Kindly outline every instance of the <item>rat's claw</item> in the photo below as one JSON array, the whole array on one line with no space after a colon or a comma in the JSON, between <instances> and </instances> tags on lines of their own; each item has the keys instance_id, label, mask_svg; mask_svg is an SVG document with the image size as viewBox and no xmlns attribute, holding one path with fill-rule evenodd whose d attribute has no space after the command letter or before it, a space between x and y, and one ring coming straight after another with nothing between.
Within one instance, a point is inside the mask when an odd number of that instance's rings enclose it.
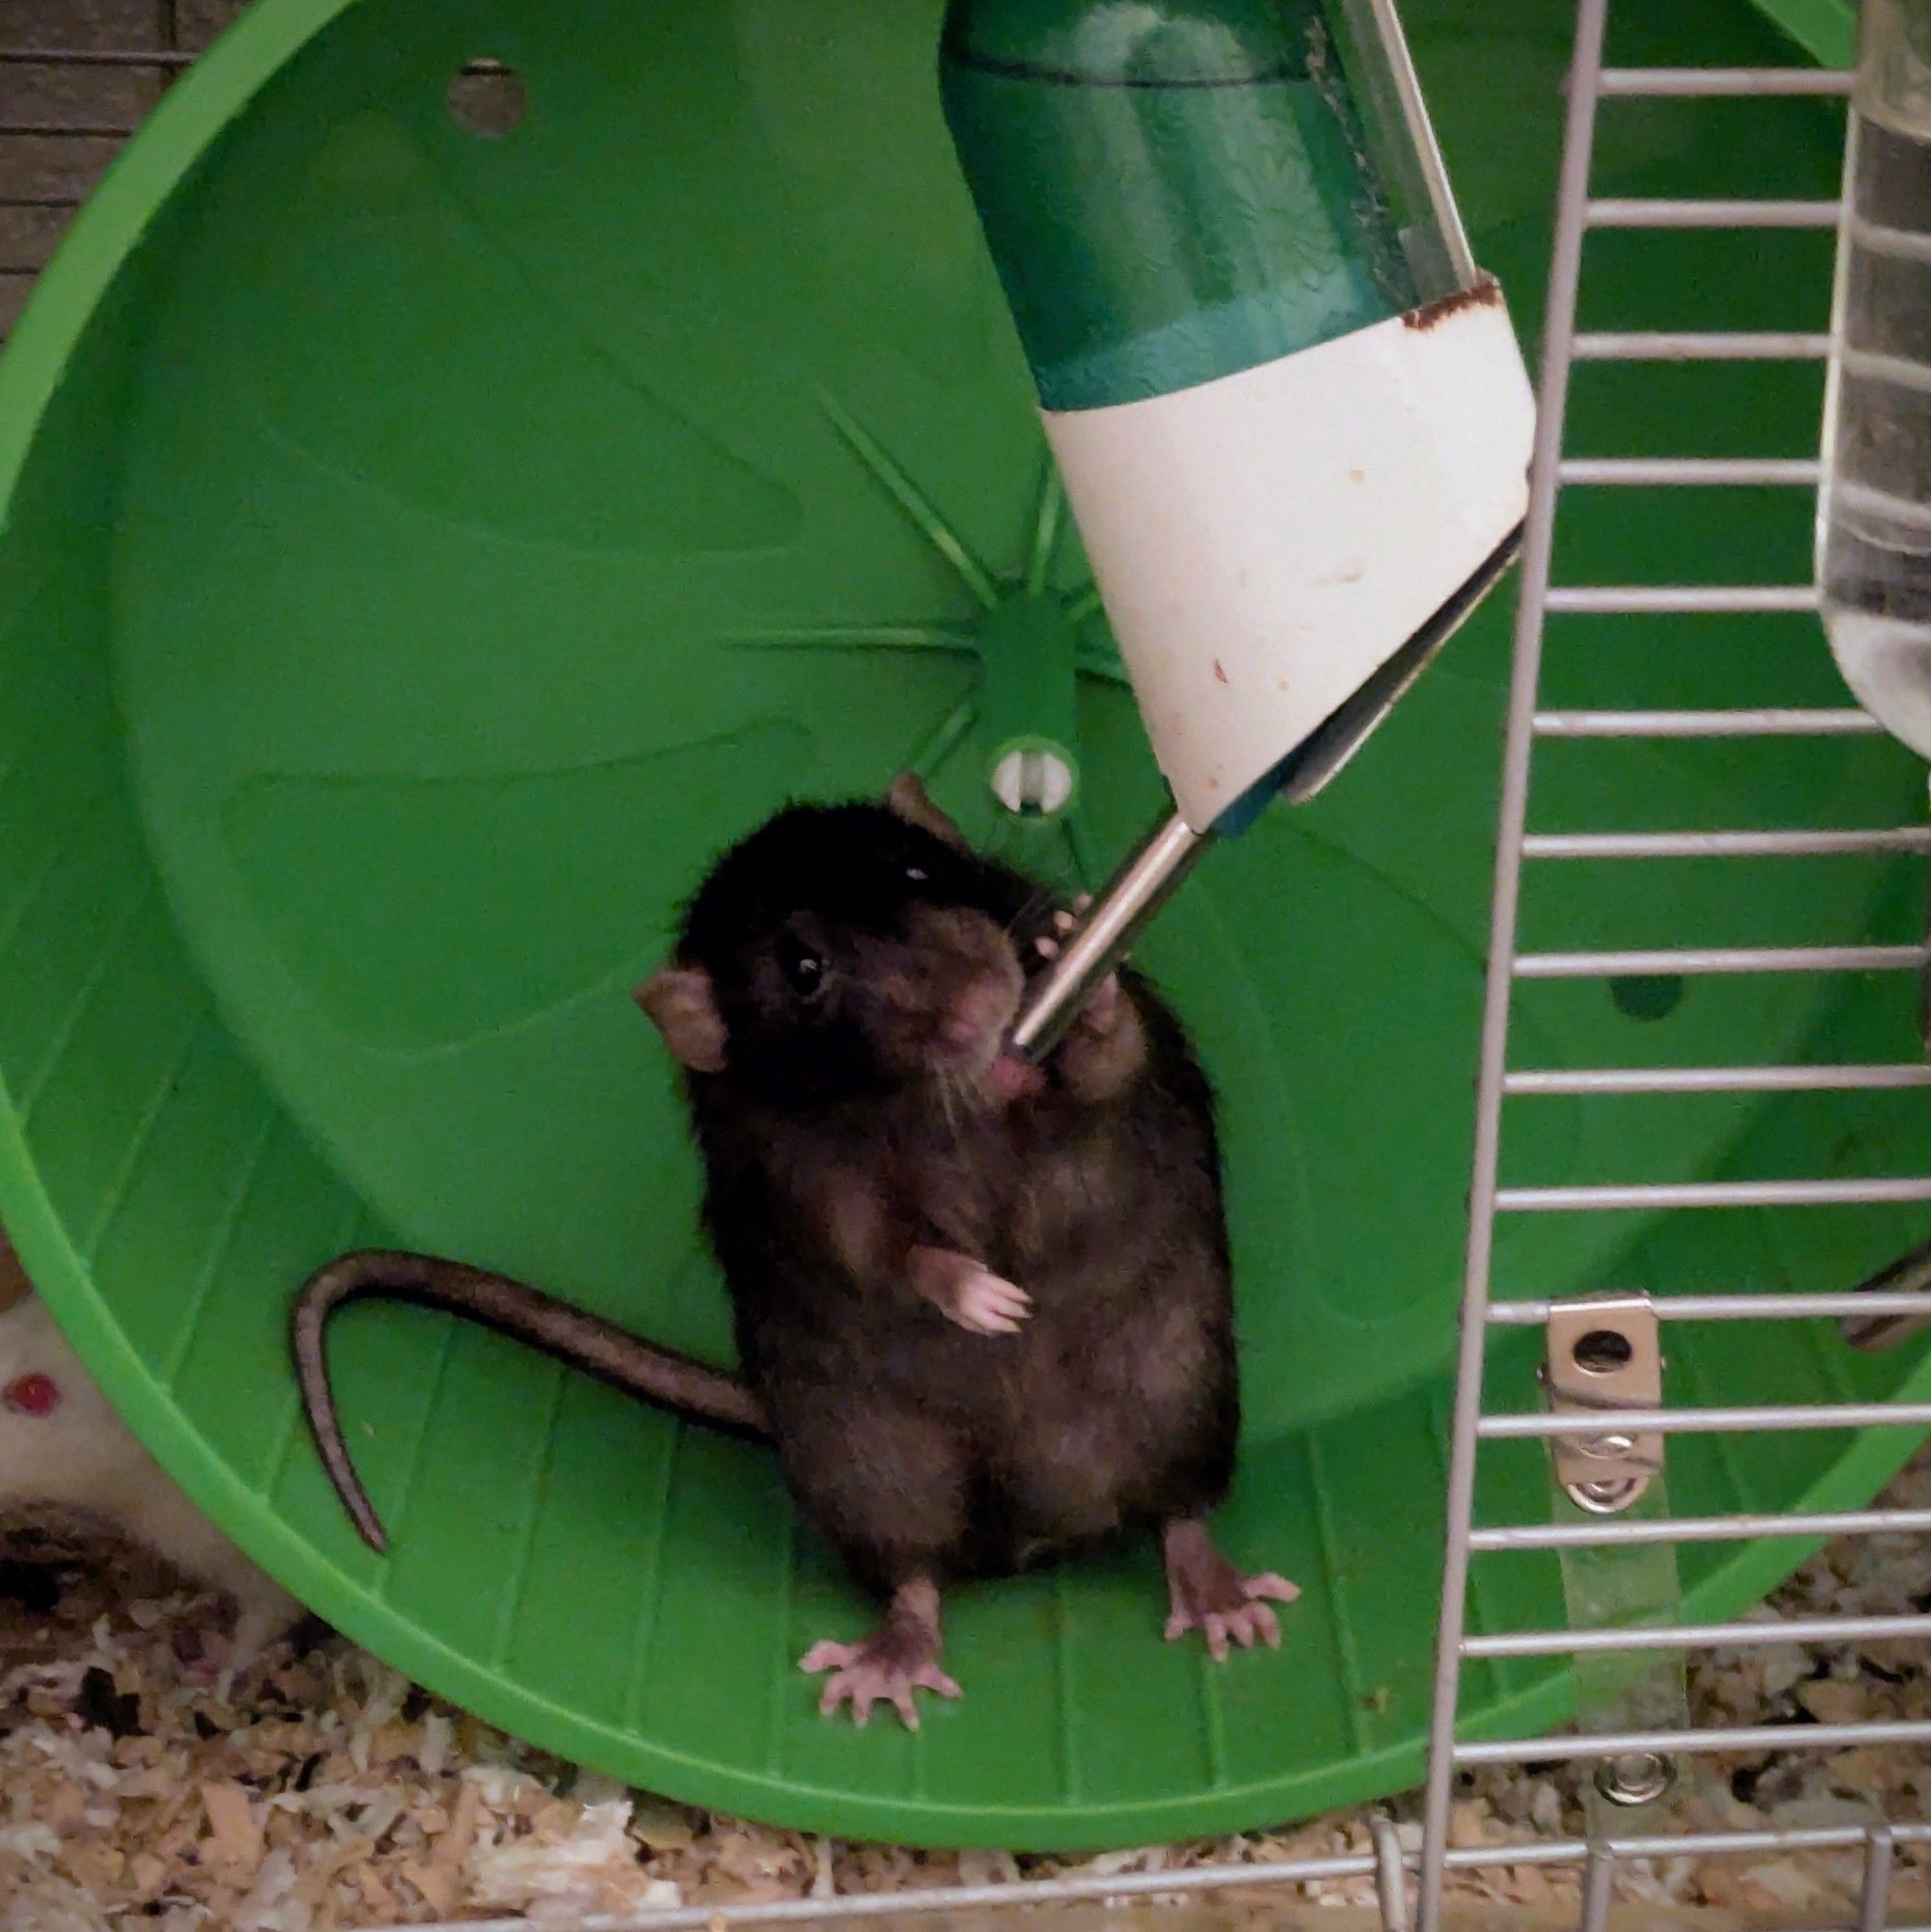
<instances>
[{"instance_id":1,"label":"rat's claw","mask_svg":"<svg viewBox=\"0 0 1931 1932\"><path fill-rule=\"evenodd\" d=\"M1261 1643L1271 1649L1279 1649L1282 1639L1278 1618L1264 1604L1253 1603L1243 1609L1208 1613L1197 1622L1192 1617L1178 1613L1169 1618L1165 1632L1167 1642L1176 1641L1193 1629L1201 1630L1210 1655L1215 1662L1226 1662L1234 1646L1248 1650Z\"/></svg>"},{"instance_id":2,"label":"rat's claw","mask_svg":"<svg viewBox=\"0 0 1931 1932\"><path fill-rule=\"evenodd\" d=\"M1265 1604L1254 1603L1244 1612L1236 1612L1226 1619L1228 1633L1234 1642L1243 1649L1250 1649L1261 1643L1275 1650L1280 1647L1281 1635L1279 1622L1273 1611Z\"/></svg>"},{"instance_id":3,"label":"rat's claw","mask_svg":"<svg viewBox=\"0 0 1931 1932\"><path fill-rule=\"evenodd\" d=\"M852 1669L836 1673L829 1679L819 1704L820 1716L832 1717L848 1703L855 1726L862 1729L867 1725L875 1693L862 1675Z\"/></svg>"},{"instance_id":4,"label":"rat's claw","mask_svg":"<svg viewBox=\"0 0 1931 1932\"><path fill-rule=\"evenodd\" d=\"M887 1694L908 1728L917 1731L921 1726L921 1719L913 1692L921 1688L948 1699L959 1699L963 1692L954 1679L934 1664L926 1664L907 1677L901 1677Z\"/></svg>"},{"instance_id":5,"label":"rat's claw","mask_svg":"<svg viewBox=\"0 0 1931 1932\"><path fill-rule=\"evenodd\" d=\"M1049 961L1058 958L1061 949L1058 941L1048 937L1039 937L1034 941L1035 950L1040 957Z\"/></svg>"},{"instance_id":6,"label":"rat's claw","mask_svg":"<svg viewBox=\"0 0 1931 1932\"><path fill-rule=\"evenodd\" d=\"M1204 1636L1210 1657L1217 1662L1226 1662L1229 1652L1224 1617L1217 1615L1208 1615L1198 1622L1170 1619L1168 1629L1168 1641L1173 1641L1191 1629L1198 1629Z\"/></svg>"},{"instance_id":7,"label":"rat's claw","mask_svg":"<svg viewBox=\"0 0 1931 1932\"><path fill-rule=\"evenodd\" d=\"M810 1675L830 1671L819 1703L820 1716L831 1717L849 1704L855 1724L862 1729L867 1724L872 1707L881 1695L890 1695L903 1716L905 1707L897 1702L897 1694L884 1679L885 1673L867 1658L865 1646L825 1641L817 1645L801 1661L800 1668ZM908 1720L914 1729L918 1727L915 1708Z\"/></svg>"}]
</instances>

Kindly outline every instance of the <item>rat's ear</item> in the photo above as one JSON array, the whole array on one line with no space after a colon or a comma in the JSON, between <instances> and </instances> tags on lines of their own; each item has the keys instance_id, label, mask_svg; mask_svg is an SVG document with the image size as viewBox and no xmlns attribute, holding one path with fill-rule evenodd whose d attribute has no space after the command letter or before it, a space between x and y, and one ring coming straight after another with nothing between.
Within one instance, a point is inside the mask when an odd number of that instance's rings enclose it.
<instances>
[{"instance_id":1,"label":"rat's ear","mask_svg":"<svg viewBox=\"0 0 1931 1932\"><path fill-rule=\"evenodd\" d=\"M636 989L634 999L659 1029L674 1057L690 1070L708 1073L722 1072L726 1063L727 1036L709 975L700 968L664 967Z\"/></svg>"},{"instance_id":2,"label":"rat's ear","mask_svg":"<svg viewBox=\"0 0 1931 1932\"><path fill-rule=\"evenodd\" d=\"M963 833L932 801L918 775L907 770L894 780L885 796L886 808L901 820L926 831L959 851L968 852L972 849Z\"/></svg>"}]
</instances>

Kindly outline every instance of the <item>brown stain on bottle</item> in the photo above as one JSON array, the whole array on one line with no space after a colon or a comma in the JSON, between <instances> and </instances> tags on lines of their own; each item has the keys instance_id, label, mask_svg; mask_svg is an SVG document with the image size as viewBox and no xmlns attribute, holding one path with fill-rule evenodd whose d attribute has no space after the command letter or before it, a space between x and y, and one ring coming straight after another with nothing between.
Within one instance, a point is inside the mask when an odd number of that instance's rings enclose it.
<instances>
[{"instance_id":1,"label":"brown stain on bottle","mask_svg":"<svg viewBox=\"0 0 1931 1932\"><path fill-rule=\"evenodd\" d=\"M1402 317L1404 327L1418 332L1428 332L1457 313L1475 308L1503 306L1503 295L1499 284L1493 277L1485 276L1472 286L1405 313Z\"/></svg>"}]
</instances>

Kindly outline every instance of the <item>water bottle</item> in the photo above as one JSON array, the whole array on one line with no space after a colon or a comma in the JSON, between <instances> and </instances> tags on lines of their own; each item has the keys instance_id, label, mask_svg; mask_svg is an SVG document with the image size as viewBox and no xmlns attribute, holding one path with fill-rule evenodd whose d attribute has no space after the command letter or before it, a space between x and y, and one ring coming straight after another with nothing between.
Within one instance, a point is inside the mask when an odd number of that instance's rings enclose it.
<instances>
[{"instance_id":1,"label":"water bottle","mask_svg":"<svg viewBox=\"0 0 1931 1932\"><path fill-rule=\"evenodd\" d=\"M1240 831L1278 790L1305 797L1333 775L1502 566L1523 514L1533 402L1500 290L1470 258L1392 8L1375 0L950 0L940 57L940 96L1113 633L1176 806L1195 833Z\"/></svg>"},{"instance_id":2,"label":"water bottle","mask_svg":"<svg viewBox=\"0 0 1931 1932\"><path fill-rule=\"evenodd\" d=\"M1823 617L1838 668L1861 703L1885 727L1920 755L1931 757L1931 0L1863 0L1833 300L1819 510L1818 575Z\"/></svg>"}]
</instances>

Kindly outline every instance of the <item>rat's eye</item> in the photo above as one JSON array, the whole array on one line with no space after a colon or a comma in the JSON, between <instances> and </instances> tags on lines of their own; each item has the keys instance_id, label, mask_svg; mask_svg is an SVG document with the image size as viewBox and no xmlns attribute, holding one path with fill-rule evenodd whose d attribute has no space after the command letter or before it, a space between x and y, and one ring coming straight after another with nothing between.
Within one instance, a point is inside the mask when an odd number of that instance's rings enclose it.
<instances>
[{"instance_id":1,"label":"rat's eye","mask_svg":"<svg viewBox=\"0 0 1931 1932\"><path fill-rule=\"evenodd\" d=\"M823 991L826 980L826 967L823 959L804 946L795 942L784 948L781 954L781 966L791 988L804 999L814 998Z\"/></svg>"},{"instance_id":2,"label":"rat's eye","mask_svg":"<svg viewBox=\"0 0 1931 1932\"><path fill-rule=\"evenodd\" d=\"M917 883L923 883L927 881L928 874L924 868L916 865L905 867L905 877L910 881Z\"/></svg>"}]
</instances>

